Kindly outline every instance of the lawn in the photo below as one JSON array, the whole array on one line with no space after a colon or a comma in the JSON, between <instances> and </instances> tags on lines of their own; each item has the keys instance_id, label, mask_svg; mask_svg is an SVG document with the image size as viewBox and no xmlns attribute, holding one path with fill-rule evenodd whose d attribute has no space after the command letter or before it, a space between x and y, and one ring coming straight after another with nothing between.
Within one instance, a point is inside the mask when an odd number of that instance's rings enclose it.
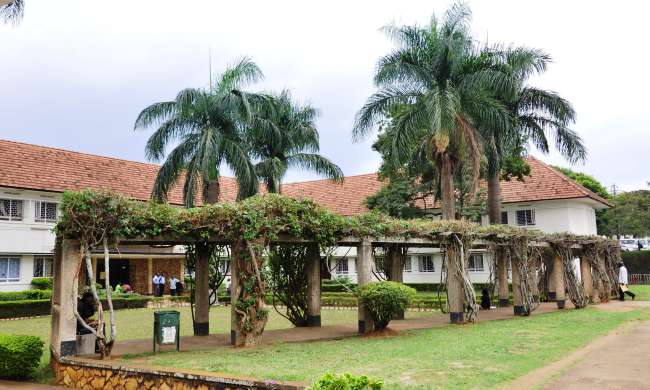
<instances>
[{"instance_id":1,"label":"lawn","mask_svg":"<svg viewBox=\"0 0 650 390\"><path fill-rule=\"evenodd\" d=\"M218 350L193 352L169 352L156 355L137 356L139 363L244 375L267 380L282 380L311 382L326 372L362 374L383 379L390 389L487 388L497 386L553 361L628 321L650 320L650 310L638 310L627 312L608 312L593 308L544 314L527 318L485 322L464 326L448 326L441 328L408 332L400 336L383 338L354 338L324 342L277 344L253 349L239 349L223 348Z\"/></svg>"},{"instance_id":2,"label":"lawn","mask_svg":"<svg viewBox=\"0 0 650 390\"><path fill-rule=\"evenodd\" d=\"M631 291L635 293L637 295L635 299L645 301L650 301L650 285L630 285L629 287ZM630 297L626 297L627 300Z\"/></svg>"}]
</instances>

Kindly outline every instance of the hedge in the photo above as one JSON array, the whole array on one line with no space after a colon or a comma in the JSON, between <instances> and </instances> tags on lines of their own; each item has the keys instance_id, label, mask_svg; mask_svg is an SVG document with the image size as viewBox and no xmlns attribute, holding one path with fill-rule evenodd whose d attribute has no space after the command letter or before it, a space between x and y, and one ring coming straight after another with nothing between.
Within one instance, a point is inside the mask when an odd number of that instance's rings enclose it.
<instances>
[{"instance_id":1,"label":"hedge","mask_svg":"<svg viewBox=\"0 0 650 390\"><path fill-rule=\"evenodd\" d=\"M628 252L622 252L621 255L624 262L628 270L628 274L650 274L650 251L632 251Z\"/></svg>"},{"instance_id":2,"label":"hedge","mask_svg":"<svg viewBox=\"0 0 650 390\"><path fill-rule=\"evenodd\" d=\"M47 299L48 300L32 300L10 301L0 301L0 319L10 318L29 317L47 315L49 315L51 311L51 300Z\"/></svg>"},{"instance_id":3,"label":"hedge","mask_svg":"<svg viewBox=\"0 0 650 390\"><path fill-rule=\"evenodd\" d=\"M34 277L31 282L32 286L36 289L43 290L52 290L53 288L53 278L49 277Z\"/></svg>"},{"instance_id":4,"label":"hedge","mask_svg":"<svg viewBox=\"0 0 650 390\"><path fill-rule=\"evenodd\" d=\"M0 301L11 301L34 300L47 300L51 299L52 295L52 290L23 290L25 291L7 292L0 292Z\"/></svg>"},{"instance_id":5,"label":"hedge","mask_svg":"<svg viewBox=\"0 0 650 390\"><path fill-rule=\"evenodd\" d=\"M16 379L25 378L31 376L39 365L43 349L44 344L42 340L35 336L13 335L0 335L0 378L11 379Z\"/></svg>"}]
</instances>

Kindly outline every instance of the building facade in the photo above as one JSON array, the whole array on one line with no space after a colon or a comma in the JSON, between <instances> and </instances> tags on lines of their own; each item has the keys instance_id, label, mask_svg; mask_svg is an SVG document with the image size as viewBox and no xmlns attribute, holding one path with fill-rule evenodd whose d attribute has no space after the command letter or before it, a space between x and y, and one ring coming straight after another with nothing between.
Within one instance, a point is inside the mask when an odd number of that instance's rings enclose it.
<instances>
[{"instance_id":1,"label":"building facade","mask_svg":"<svg viewBox=\"0 0 650 390\"><path fill-rule=\"evenodd\" d=\"M33 277L51 276L55 235L53 229L59 217L59 205L63 191L88 189L113 191L136 200L148 201L159 166L9 141L0 140L0 253L0 291L17 291L30 288ZM546 232L570 232L578 234L597 235L595 211L610 206L607 201L592 193L537 159L530 158L531 176L522 181L502 181L503 223ZM181 248L130 247L111 250L111 282L131 285L135 291L144 294L152 294L151 279L155 273L164 273L167 277L184 275L184 255ZM341 185L325 180L283 184L283 194L295 198L306 197L341 215L355 215L366 211L365 199L379 190L384 185L375 174L348 176ZM442 258L437 249L420 248L410 250L404 269L404 283L440 283ZM332 277L344 277L356 281L355 248L337 248L328 259L328 266ZM485 251L473 251L469 261L470 276L475 283L489 281L491 260ZM233 202L237 193L236 182L230 178L221 178L222 201ZM169 202L180 207L183 203L180 183L169 195ZM102 261L96 262L101 254L93 254L97 280L101 282L103 277ZM420 205L435 218L439 218L439 211L433 201ZM483 223L487 223L487 217L483 216Z\"/></svg>"}]
</instances>

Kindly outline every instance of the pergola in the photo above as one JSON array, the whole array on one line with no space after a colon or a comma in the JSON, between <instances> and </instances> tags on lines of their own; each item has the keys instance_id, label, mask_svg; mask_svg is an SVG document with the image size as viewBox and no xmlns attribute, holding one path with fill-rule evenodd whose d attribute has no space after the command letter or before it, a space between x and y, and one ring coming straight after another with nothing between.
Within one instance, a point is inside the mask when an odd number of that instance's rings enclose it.
<instances>
[{"instance_id":1,"label":"pergola","mask_svg":"<svg viewBox=\"0 0 650 390\"><path fill-rule=\"evenodd\" d=\"M321 250L323 246L356 247L358 286L373 282L373 248L384 248L386 264L391 269L390 280L403 281L400 254L404 248L440 248L446 263L446 287L450 322L459 323L472 320L477 309L472 286L467 274L467 254L470 247L486 247L494 254L500 302L507 304L509 296L507 263L511 263L514 315L528 315L541 295L538 289L541 270L545 271L547 296L563 309L567 290L576 308L608 298L616 291L615 264L619 257L618 243L597 237L567 235L548 235L510 227L483 227L465 222L402 221L376 215L354 218L337 217L308 201L272 196L260 197L233 205L214 205L195 210L173 210L165 206L136 203L111 194L87 192L64 195L62 222L58 225L55 251L51 349L55 356L75 355L76 351L78 277L85 252L90 250L89 237L100 243L99 237L123 245L198 245L195 275L195 335L207 335L209 330L208 263L211 245L228 245L234 249L230 267L231 279L231 343L236 346L247 345L259 335L242 325L242 318L259 308L259 302L242 309L243 298L259 298L259 271L265 249L277 245L303 245L308 247L305 271L308 275L307 310L309 326L321 326ZM375 330L372 318L361 305L358 310L358 332L365 333ZM569 264L578 254L580 258L581 278L579 283Z\"/></svg>"}]
</instances>

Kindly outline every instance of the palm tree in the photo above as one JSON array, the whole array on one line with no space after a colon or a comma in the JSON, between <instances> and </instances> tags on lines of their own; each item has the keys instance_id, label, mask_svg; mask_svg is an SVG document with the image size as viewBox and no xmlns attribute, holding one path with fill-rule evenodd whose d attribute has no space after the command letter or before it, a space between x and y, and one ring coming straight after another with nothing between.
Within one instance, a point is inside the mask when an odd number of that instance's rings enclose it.
<instances>
[{"instance_id":1,"label":"palm tree","mask_svg":"<svg viewBox=\"0 0 650 390\"><path fill-rule=\"evenodd\" d=\"M24 13L24 0L0 0L0 21L7 23L12 23L17 24L22 20Z\"/></svg>"},{"instance_id":2,"label":"palm tree","mask_svg":"<svg viewBox=\"0 0 650 390\"><path fill-rule=\"evenodd\" d=\"M495 66L500 66L517 80L514 94L499 96L515 121L515 125L508 128L481 126L481 132L483 137L485 154L487 158L488 208L490 223L497 224L501 222L500 176L504 158L520 158L526 144L531 143L544 153L549 153L549 135L555 142L556 149L570 162L584 161L587 152L580 136L568 126L575 121L575 112L570 103L561 97L557 93L529 86L525 84L530 76L544 72L551 57L538 50L516 48L490 53L491 60L496 60Z\"/></svg>"},{"instance_id":3,"label":"palm tree","mask_svg":"<svg viewBox=\"0 0 650 390\"><path fill-rule=\"evenodd\" d=\"M395 106L403 106L391 120L395 130L392 142L393 156L403 161L408 159L415 148L424 148L440 174L443 219L455 219L453 176L459 161L466 155L471 163L473 180L472 188L476 188L480 167L481 154L475 123L489 123L492 127L507 128L510 122L507 110L489 91L507 89L509 85L507 74L497 69L481 66L480 55L471 39L469 31L470 11L464 4L458 3L451 7L440 22L433 16L428 27L390 25L383 30L398 44L397 49L380 59L374 81L380 90L371 96L357 115L353 135L356 140L368 135L376 123L387 116Z\"/></svg>"},{"instance_id":4,"label":"palm tree","mask_svg":"<svg viewBox=\"0 0 650 390\"><path fill-rule=\"evenodd\" d=\"M317 110L309 105L300 105L293 102L289 91L285 90L257 109L257 114L248 136L252 156L260 161L254 166L259 179L263 181L269 193L281 193L281 183L288 169L294 167L313 171L328 178L339 181L343 180L343 174L340 168L328 159L318 154L319 148L319 136L315 123L317 115Z\"/></svg>"},{"instance_id":5,"label":"palm tree","mask_svg":"<svg viewBox=\"0 0 650 390\"><path fill-rule=\"evenodd\" d=\"M257 192L258 184L255 168L250 159L244 139L245 126L252 118L252 105L258 104L266 98L262 95L250 94L241 90L246 84L260 80L264 77L256 64L247 58L243 58L233 66L226 69L218 78L216 84L207 90L191 88L181 90L173 101L155 103L143 110L139 115L135 123L135 129L143 129L154 125L158 127L148 140L145 150L147 159L160 162L165 156L166 148L175 142L179 142L169 154L159 170L151 196L160 201L165 201L170 190L177 182L181 175L184 175L183 197L185 205L190 208L194 205L197 188L202 186L202 195L204 203L215 203L219 201L220 191L219 182L220 168L224 162L234 173L239 185L239 198L247 197Z\"/></svg>"}]
</instances>

